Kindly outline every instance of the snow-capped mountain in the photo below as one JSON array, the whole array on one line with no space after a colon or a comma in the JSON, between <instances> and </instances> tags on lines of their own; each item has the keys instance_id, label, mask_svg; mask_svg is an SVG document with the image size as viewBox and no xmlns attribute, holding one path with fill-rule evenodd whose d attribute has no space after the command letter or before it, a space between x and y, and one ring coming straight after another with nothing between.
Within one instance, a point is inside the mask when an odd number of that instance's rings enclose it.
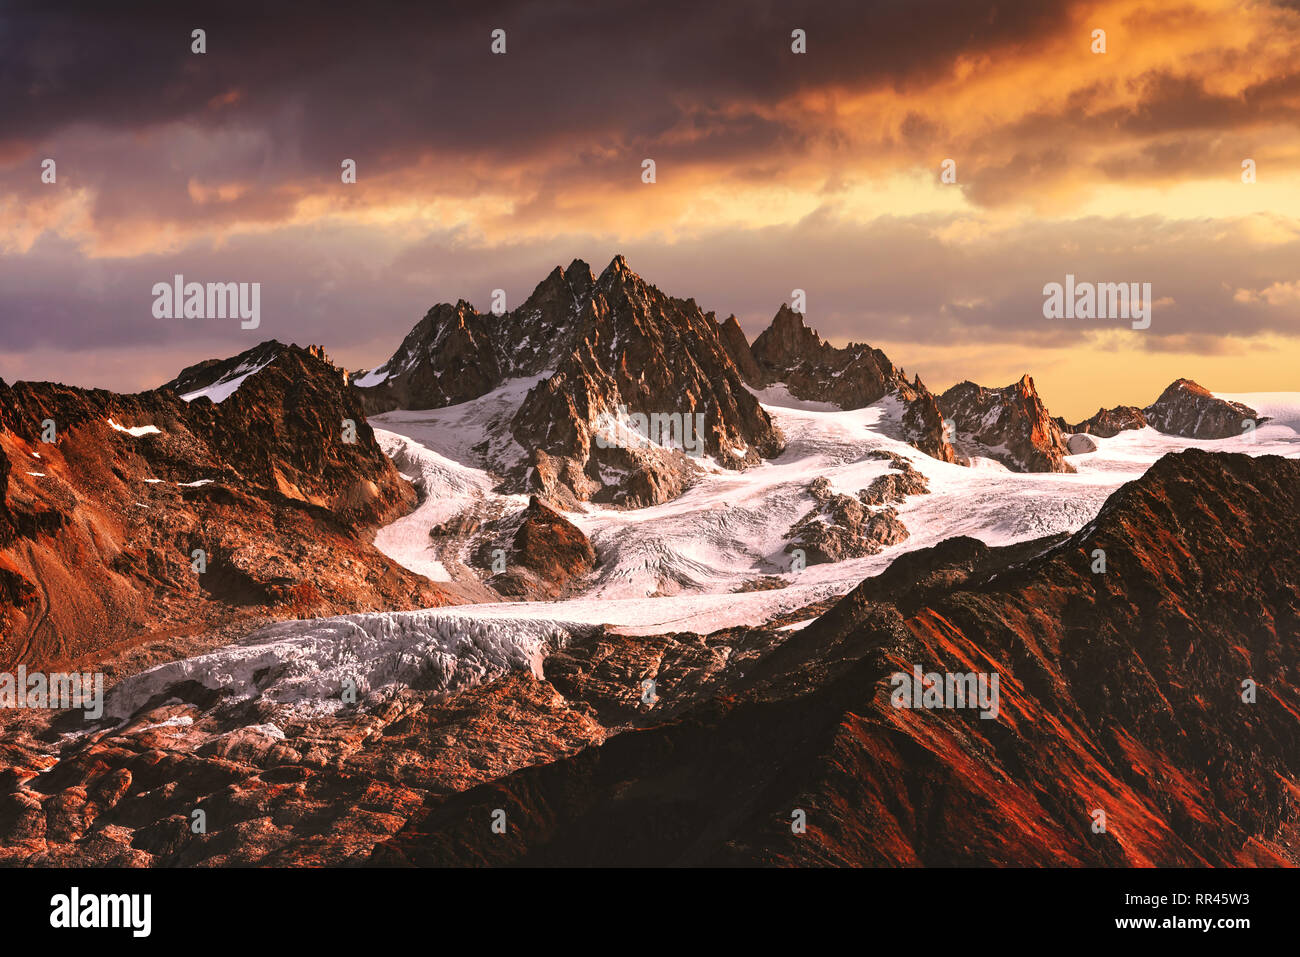
<instances>
[{"instance_id":1,"label":"snow-capped mountain","mask_svg":"<svg viewBox=\"0 0 1300 957\"><path fill-rule=\"evenodd\" d=\"M221 359L209 359L185 368L172 380L161 387L177 392L186 402L204 397L218 404L233 394L249 376L265 368L291 348L272 338L232 357ZM327 359L318 347L312 346L307 349L322 359Z\"/></svg>"},{"instance_id":2,"label":"snow-capped mountain","mask_svg":"<svg viewBox=\"0 0 1300 957\"><path fill-rule=\"evenodd\" d=\"M434 409L478 398L513 380L534 377L538 381L523 398L505 429L519 450L511 461L498 461L509 487L568 503L590 500L636 505L656 504L680 494L700 471L705 458L726 469L746 468L780 451L783 438L743 383L719 338L716 322L692 301L672 298L640 278L620 255L596 278L584 262L575 260L567 270L555 269L520 307L499 316L480 314L466 302L437 306L415 327L387 363L354 377L370 411ZM640 417L649 422L669 422L667 435L629 425Z\"/></svg>"},{"instance_id":3,"label":"snow-capped mountain","mask_svg":"<svg viewBox=\"0 0 1300 957\"><path fill-rule=\"evenodd\" d=\"M0 606L4 665L73 661L111 677L104 716L41 712L6 747L0 806L0 861L105 865L540 862L1211 864L1298 862L1274 821L1294 821L1285 782L1295 779L1294 641L1300 394L1218 395L1177 383L1151 409L1103 412L1071 432L1049 415L1028 376L1003 390L963 383L937 398L869 346L830 347L786 308L751 348L739 327L647 285L618 258L597 278L581 262L554 272L513 315L481 315L464 303L434 308L389 362L354 383L319 351L274 343L191 367L162 389L129 397L44 383L0 384ZM967 712L901 712L891 704L890 682L917 667L998 674L1001 720ZM706 415L704 455L626 438L605 448L600 432L632 410L671 411L676 402ZM511 840L456 823L501 808L511 816ZM1106 794L1115 838L1090 839L1085 809ZM1243 722L1241 676L1265 676L1266 691ZM194 807L221 808L208 835L190 833L184 815ZM809 832L791 839L789 808L808 811ZM187 563L200 546L211 562L201 575ZM38 436L45 418L59 425L55 443ZM1224 428L1251 412L1255 429Z\"/></svg>"},{"instance_id":4,"label":"snow-capped mountain","mask_svg":"<svg viewBox=\"0 0 1300 957\"><path fill-rule=\"evenodd\" d=\"M213 632L269 619L328 614L376 606L415 607L449 601L442 589L384 557L368 542L370 532L413 509L417 496L380 448L344 373L313 350L269 342L240 356L193 367L167 387L129 396L39 382L0 387L0 662L87 658L99 666L110 648L123 653L149 646L156 636ZM138 653L151 657L166 653L154 646Z\"/></svg>"},{"instance_id":5,"label":"snow-capped mountain","mask_svg":"<svg viewBox=\"0 0 1300 957\"><path fill-rule=\"evenodd\" d=\"M1077 425L1069 426L1059 417L1055 420L1064 432L1076 434L1091 434L1103 437L1112 437L1127 429L1141 429L1149 424L1142 410L1134 406L1121 405L1109 409L1101 408L1092 416Z\"/></svg>"},{"instance_id":6,"label":"snow-capped mountain","mask_svg":"<svg viewBox=\"0 0 1300 957\"><path fill-rule=\"evenodd\" d=\"M587 263L575 259L566 270L557 266L519 307L500 315L480 313L466 301L435 305L404 339L390 359L377 368L356 373L354 382L363 392L369 411L379 412L394 409L430 409L478 398L510 379L534 377L557 368L579 338L578 322L596 281Z\"/></svg>"},{"instance_id":7,"label":"snow-capped mountain","mask_svg":"<svg viewBox=\"0 0 1300 957\"><path fill-rule=\"evenodd\" d=\"M1128 429L1140 429L1148 425L1168 434L1197 439L1217 439L1232 438L1269 420L1248 405L1216 395L1192 380L1180 378L1165 389L1153 404L1144 409L1128 406L1118 406L1111 409L1102 408L1093 416L1072 427L1064 427L1066 432L1089 433L1109 437Z\"/></svg>"}]
</instances>

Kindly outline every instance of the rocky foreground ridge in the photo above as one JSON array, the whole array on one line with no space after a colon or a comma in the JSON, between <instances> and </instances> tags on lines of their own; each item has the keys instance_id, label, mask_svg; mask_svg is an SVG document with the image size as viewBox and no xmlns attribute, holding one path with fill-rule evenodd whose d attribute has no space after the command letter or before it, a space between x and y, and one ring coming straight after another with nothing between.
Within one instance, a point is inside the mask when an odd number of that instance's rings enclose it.
<instances>
[{"instance_id":1,"label":"rocky foreground ridge","mask_svg":"<svg viewBox=\"0 0 1300 957\"><path fill-rule=\"evenodd\" d=\"M791 616L818 620L795 632L770 626L633 638L594 628L554 639L537 667L507 670L456 691L438 679L373 705L318 715L283 710L269 696L227 701L199 682L160 688L127 717L94 727L63 717L9 729L0 748L0 853L8 863L130 865L255 864L483 865L487 864L1180 865L1299 865L1296 784L1300 769L1300 563L1292 525L1300 506L1300 462L1190 451L1169 456L1112 495L1093 522L1076 534L996 549L964 537L904 555L837 603ZM896 708L894 675L922 671L994 674L1001 680L996 718L970 708ZM205 812L206 832L190 827L196 808Z\"/></svg>"}]
</instances>

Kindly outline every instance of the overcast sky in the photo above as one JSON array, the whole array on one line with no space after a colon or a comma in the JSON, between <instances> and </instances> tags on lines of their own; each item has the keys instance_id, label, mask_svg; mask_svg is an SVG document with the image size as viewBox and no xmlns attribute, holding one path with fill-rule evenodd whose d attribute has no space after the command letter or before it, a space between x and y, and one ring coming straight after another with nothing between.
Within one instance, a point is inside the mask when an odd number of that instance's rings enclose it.
<instances>
[{"instance_id":1,"label":"overcast sky","mask_svg":"<svg viewBox=\"0 0 1300 957\"><path fill-rule=\"evenodd\" d=\"M434 302L464 298L486 310L495 287L515 306L552 267L582 257L598 272L617 252L659 288L739 320L752 339L796 288L807 290L808 322L831 341L870 341L936 389L966 378L1001 386L1029 371L1052 410L1076 419L1115 402L1147 403L1180 374L1220 391L1300 390L1300 9L1295 2L1018 2L671 3L631 2L400 6L371 1L328 13L315 3L156 10L127 4L11 4L0 10L0 375L131 390L156 386L198 359L235 353L267 338L318 344L351 369L379 365ZM237 321L155 319L151 286L178 273L193 281L262 282L262 327L243 331ZM1042 287L1065 278L1153 285L1152 327L1139 332L1120 320L1045 320ZM340 182L342 160L356 160L357 184ZM206 30L206 54L191 53L193 29ZM791 52L793 29L806 30L807 53ZM495 28L506 30L506 54L490 52ZM56 160L57 182L42 183L43 159ZM656 161L656 183L641 182L645 158ZM1254 160L1258 182L1242 183L1244 159ZM941 181L944 160L955 162L956 183ZM1106 53L1092 53L1096 29L1105 30Z\"/></svg>"}]
</instances>

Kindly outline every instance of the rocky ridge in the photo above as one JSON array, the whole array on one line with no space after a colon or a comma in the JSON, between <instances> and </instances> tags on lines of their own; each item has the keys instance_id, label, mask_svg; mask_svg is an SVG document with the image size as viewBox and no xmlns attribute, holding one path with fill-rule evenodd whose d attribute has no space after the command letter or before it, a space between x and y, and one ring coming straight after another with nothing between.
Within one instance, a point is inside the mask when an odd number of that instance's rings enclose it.
<instances>
[{"instance_id":1,"label":"rocky ridge","mask_svg":"<svg viewBox=\"0 0 1300 957\"><path fill-rule=\"evenodd\" d=\"M434 606L450 600L438 587L394 564L367 544L371 530L412 508L415 495L379 448L343 372L308 350L275 344L273 361L251 373L219 404L203 396L186 403L171 387L129 396L46 383L0 384L0 499L0 620L4 625L0 664L36 667L88 660L102 670L116 654L245 622L320 615L365 608Z\"/></svg>"},{"instance_id":2,"label":"rocky ridge","mask_svg":"<svg viewBox=\"0 0 1300 957\"><path fill-rule=\"evenodd\" d=\"M901 369L895 367L883 352L861 343L851 343L842 349L823 341L815 330L806 327L803 315L782 304L768 328L748 346L733 316L722 328L727 349L751 386L761 389L780 382L798 399L834 403L844 409L863 408L892 395L904 406L899 438L937 459L954 463L956 456L946 437L936 400L917 375L910 383Z\"/></svg>"},{"instance_id":3,"label":"rocky ridge","mask_svg":"<svg viewBox=\"0 0 1300 957\"><path fill-rule=\"evenodd\" d=\"M1218 439L1241 436L1247 428L1251 428L1266 420L1246 405L1221 399L1191 380L1180 378L1166 388L1154 403L1143 411L1147 422L1159 431L1188 438L1201 439Z\"/></svg>"}]
</instances>

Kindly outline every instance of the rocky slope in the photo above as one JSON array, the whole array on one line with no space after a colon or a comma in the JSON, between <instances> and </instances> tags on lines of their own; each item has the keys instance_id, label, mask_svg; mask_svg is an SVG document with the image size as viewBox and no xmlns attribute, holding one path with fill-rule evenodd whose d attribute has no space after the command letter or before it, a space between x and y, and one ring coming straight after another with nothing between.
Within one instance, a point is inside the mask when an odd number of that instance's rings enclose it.
<instances>
[{"instance_id":1,"label":"rocky slope","mask_svg":"<svg viewBox=\"0 0 1300 957\"><path fill-rule=\"evenodd\" d=\"M581 260L552 272L520 307L499 316L478 314L468 303L436 306L413 330L387 364L355 377L369 410L441 407L481 396L511 379L540 377L510 421L510 435L521 450L503 477L506 488L536 492L565 505L591 500L638 507L675 497L688 486L704 455L726 468L740 469L781 451L783 437L742 381L720 338L717 323L691 300L673 299L642 280L618 255L597 278ZM660 427L666 418L674 417L675 433Z\"/></svg>"},{"instance_id":2,"label":"rocky slope","mask_svg":"<svg viewBox=\"0 0 1300 957\"><path fill-rule=\"evenodd\" d=\"M944 416L954 423L954 446L965 455L981 455L995 459L1016 472L1073 472L1075 468L1063 459L1070 454L1060 426L1048 413L1037 393L1032 379L1026 374L1015 384L999 389L984 388L968 381L954 386L939 397L938 406Z\"/></svg>"},{"instance_id":3,"label":"rocky slope","mask_svg":"<svg viewBox=\"0 0 1300 957\"><path fill-rule=\"evenodd\" d=\"M26 381L0 390L0 462L4 462L3 531L0 535L0 665L40 667L85 660L102 670L116 657L148 646L153 660L168 654L166 643L239 623L377 607L408 607L446 602L442 591L391 562L368 545L369 530L411 508L415 495L378 448L355 393L344 384L344 373L309 350L264 343L271 359L218 404L203 396L187 403L170 388L130 396ZM202 572L196 571L195 549L203 550Z\"/></svg>"},{"instance_id":4,"label":"rocky slope","mask_svg":"<svg viewBox=\"0 0 1300 957\"><path fill-rule=\"evenodd\" d=\"M555 599L572 592L574 584L595 567L596 554L590 542L580 530L556 511L532 496L527 507L519 518L509 551L503 557L505 570L493 576L487 583L504 597L534 600Z\"/></svg>"},{"instance_id":5,"label":"rocky slope","mask_svg":"<svg viewBox=\"0 0 1300 957\"><path fill-rule=\"evenodd\" d=\"M266 367L278 357L294 349L272 338L234 356L223 359L208 359L187 367L162 387L173 391L188 400L205 397L218 404L235 391L249 375ZM328 360L318 346L308 346L307 351L324 361Z\"/></svg>"},{"instance_id":6,"label":"rocky slope","mask_svg":"<svg viewBox=\"0 0 1300 957\"><path fill-rule=\"evenodd\" d=\"M744 382L760 388L763 381L763 374L757 363L746 338L734 315L730 315L719 327L719 338L728 355L736 366Z\"/></svg>"},{"instance_id":7,"label":"rocky slope","mask_svg":"<svg viewBox=\"0 0 1300 957\"><path fill-rule=\"evenodd\" d=\"M905 458L889 451L877 451L869 457L890 460L892 470L876 477L867 488L858 490L856 497L835 492L826 478L820 476L809 483L809 492L816 506L798 520L788 533L789 542L784 550L788 554L800 553L805 565L839 561L875 554L908 538L909 532L892 506L904 502L908 496L929 493L928 480Z\"/></svg>"},{"instance_id":8,"label":"rocky slope","mask_svg":"<svg viewBox=\"0 0 1300 957\"><path fill-rule=\"evenodd\" d=\"M758 389L780 382L798 399L835 403L845 410L865 407L893 395L904 405L900 438L933 457L950 462L957 461L954 451L944 435L942 416L932 395L917 376L910 382L882 351L855 342L841 349L821 340L819 334L806 326L802 315L782 304L769 327L746 349L744 335L732 318L722 329L727 349L741 370L751 369L745 380Z\"/></svg>"},{"instance_id":9,"label":"rocky slope","mask_svg":"<svg viewBox=\"0 0 1300 957\"><path fill-rule=\"evenodd\" d=\"M632 638L593 628L557 636L536 668L497 669L457 689L438 679L358 709L287 712L267 695L220 704L202 685L157 688L126 723L111 722L71 740L56 733L85 725L30 719L4 736L0 802L0 854L7 862L128 864L482 864L1183 865L1300 864L1295 789L1300 770L1300 647L1300 563L1291 527L1300 507L1300 462L1193 451L1170 456L1113 494L1095 520L1075 535L996 549L964 537L905 555L831 607L801 631L769 627ZM893 675L924 671L999 675L997 717L966 708L896 708ZM486 629L465 639L490 650L509 632ZM189 827L195 809L205 811L206 832ZM1257 698L1243 702L1244 680L1256 682ZM1098 548L1107 556L1105 572L1094 572Z\"/></svg>"}]
</instances>

